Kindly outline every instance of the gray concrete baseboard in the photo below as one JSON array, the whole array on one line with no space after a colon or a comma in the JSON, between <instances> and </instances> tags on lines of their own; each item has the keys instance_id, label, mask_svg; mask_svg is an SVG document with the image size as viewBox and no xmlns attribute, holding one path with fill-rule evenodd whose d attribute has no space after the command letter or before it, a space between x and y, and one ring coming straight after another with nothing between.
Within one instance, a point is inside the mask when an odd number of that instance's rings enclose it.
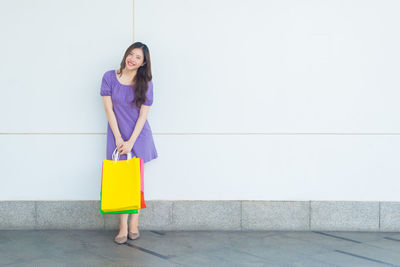
<instances>
[{"instance_id":1,"label":"gray concrete baseboard","mask_svg":"<svg viewBox=\"0 0 400 267\"><path fill-rule=\"evenodd\" d=\"M146 202L147 208L140 210L139 225L140 229L145 230L173 231L178 230L211 230L250 231L254 230L281 231L363 231L400 232L400 202L354 201L250 201L246 200L230 201L170 201L150 200ZM99 210L100 206L100 201L0 201L0 230L37 229L119 229L119 215L111 214L102 215Z\"/></svg>"}]
</instances>

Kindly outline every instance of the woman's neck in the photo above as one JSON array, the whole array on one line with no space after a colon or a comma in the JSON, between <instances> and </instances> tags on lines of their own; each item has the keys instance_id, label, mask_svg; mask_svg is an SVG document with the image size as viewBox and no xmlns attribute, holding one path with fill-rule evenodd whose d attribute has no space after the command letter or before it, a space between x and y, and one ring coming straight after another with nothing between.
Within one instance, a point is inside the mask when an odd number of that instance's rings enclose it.
<instances>
[{"instance_id":1,"label":"woman's neck","mask_svg":"<svg viewBox=\"0 0 400 267\"><path fill-rule=\"evenodd\" d=\"M132 79L136 76L137 70L130 70L125 69L124 68L123 73L126 77L128 77Z\"/></svg>"}]
</instances>

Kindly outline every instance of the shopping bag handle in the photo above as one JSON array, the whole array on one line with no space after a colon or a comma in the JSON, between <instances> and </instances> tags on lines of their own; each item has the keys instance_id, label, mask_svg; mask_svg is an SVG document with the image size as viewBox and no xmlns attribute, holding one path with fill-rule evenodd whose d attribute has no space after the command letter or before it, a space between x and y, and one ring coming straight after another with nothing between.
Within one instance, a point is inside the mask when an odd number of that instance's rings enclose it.
<instances>
[{"instance_id":1,"label":"shopping bag handle","mask_svg":"<svg viewBox=\"0 0 400 267\"><path fill-rule=\"evenodd\" d=\"M112 154L112 159L113 161L114 159L116 164L117 160L119 160L119 153L116 147L114 151ZM132 157L132 152L129 152L127 155L127 161L131 159Z\"/></svg>"}]
</instances>

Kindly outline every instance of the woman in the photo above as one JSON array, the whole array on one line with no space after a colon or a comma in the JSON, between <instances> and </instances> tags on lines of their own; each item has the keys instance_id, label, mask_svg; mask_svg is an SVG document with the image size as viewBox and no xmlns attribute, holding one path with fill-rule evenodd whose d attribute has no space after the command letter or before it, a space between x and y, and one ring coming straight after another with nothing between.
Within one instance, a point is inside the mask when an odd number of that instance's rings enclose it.
<instances>
[{"instance_id":1,"label":"woman","mask_svg":"<svg viewBox=\"0 0 400 267\"><path fill-rule=\"evenodd\" d=\"M128 47L121 62L119 70L110 70L104 73L102 81L100 94L103 98L106 115L108 119L107 140L106 158L111 160L113 151L117 148L120 156L119 160L126 160L129 152L134 156L141 159L144 168L145 163L158 157L153 138L151 129L147 119L150 107L153 102L153 88L150 56L148 48L144 43L136 42ZM127 243L127 239L137 239L140 235L138 227L139 210L134 210L120 215L120 229L118 234L113 240L118 244ZM143 179L142 182L141 192L142 196L142 208L146 207L144 202ZM131 218L128 230L128 221L129 213L131 214Z\"/></svg>"}]
</instances>

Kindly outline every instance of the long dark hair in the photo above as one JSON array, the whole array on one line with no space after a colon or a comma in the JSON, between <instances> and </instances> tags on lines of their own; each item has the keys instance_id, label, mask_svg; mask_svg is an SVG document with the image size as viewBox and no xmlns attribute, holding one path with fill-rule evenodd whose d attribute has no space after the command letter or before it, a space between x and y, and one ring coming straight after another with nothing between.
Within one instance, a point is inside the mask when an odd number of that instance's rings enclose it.
<instances>
[{"instance_id":1,"label":"long dark hair","mask_svg":"<svg viewBox=\"0 0 400 267\"><path fill-rule=\"evenodd\" d=\"M134 92L134 98L133 103L135 101L136 107L140 108L143 103L144 103L146 99L146 95L148 88L148 82L152 80L151 64L150 55L148 47L144 44L140 42L136 42L128 47L121 62L119 71L118 72L121 77L122 71L126 66L126 59L129 54L133 49L137 48L141 48L143 52L144 58L143 63L145 63L144 65L139 67L135 76L132 80L133 84L132 88Z\"/></svg>"}]
</instances>

